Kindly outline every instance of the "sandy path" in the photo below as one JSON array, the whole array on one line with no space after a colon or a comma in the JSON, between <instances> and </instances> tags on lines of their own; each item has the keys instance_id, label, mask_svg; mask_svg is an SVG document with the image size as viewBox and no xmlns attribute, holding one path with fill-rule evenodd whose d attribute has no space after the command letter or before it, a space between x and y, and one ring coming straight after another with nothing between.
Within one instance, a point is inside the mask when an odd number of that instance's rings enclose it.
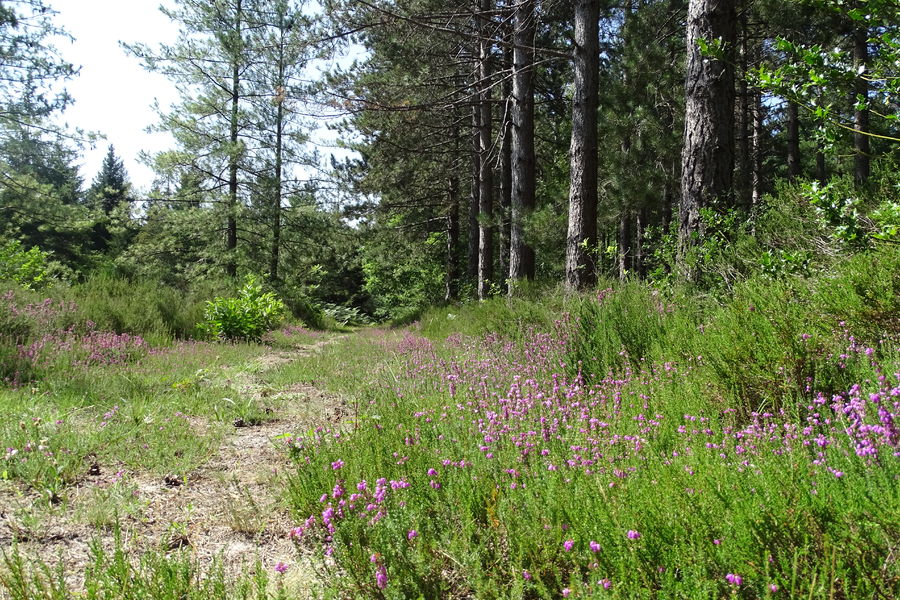
<instances>
[{"instance_id":1,"label":"sandy path","mask_svg":"<svg viewBox=\"0 0 900 600\"><path fill-rule=\"evenodd\" d=\"M253 570L257 564L270 571L278 561L290 566L284 583L297 592L314 590L317 579L312 557L301 555L286 534L294 524L278 491L291 465L287 453L280 449L284 435L302 431L318 425L337 422L347 412L340 398L303 383L276 391L263 384L264 372L321 350L327 339L312 346L289 351L273 351L258 359L258 369L243 373L232 383L244 398L250 396L273 408L267 419L258 425L233 427L209 461L182 480L145 473L125 473L128 482L134 489L136 512L119 518L123 542L128 551L135 554L150 548L185 549L202 564L209 564L218 556L229 576ZM111 478L117 466L99 465L99 473L87 476L70 491L64 508L51 510L40 527L25 526L12 515L35 500L19 492L17 497L8 490L0 496L14 508L0 511L0 548L9 548L17 538L19 551L52 564L62 561L74 587L81 588L92 541L98 541L107 549L115 543L112 530L86 525L83 515L93 487ZM211 425L197 418L190 421L199 434Z\"/></svg>"}]
</instances>

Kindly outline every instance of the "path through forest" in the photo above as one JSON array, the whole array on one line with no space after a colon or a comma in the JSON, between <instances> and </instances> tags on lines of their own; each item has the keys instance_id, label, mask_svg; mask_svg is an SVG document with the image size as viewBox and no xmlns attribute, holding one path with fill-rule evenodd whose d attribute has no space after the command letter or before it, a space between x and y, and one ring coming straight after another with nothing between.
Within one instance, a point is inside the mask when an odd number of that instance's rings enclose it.
<instances>
[{"instance_id":1,"label":"path through forest","mask_svg":"<svg viewBox=\"0 0 900 600\"><path fill-rule=\"evenodd\" d=\"M37 518L43 521L39 527L26 527L10 515L0 517L0 543L7 548L15 538L23 555L36 557L52 565L62 562L71 583L81 589L85 570L91 558L91 544L99 543L106 551L115 547L115 521L117 517L123 546L135 555L150 549L176 550L185 548L200 565L207 566L219 559L228 577L259 567L271 571L280 562L290 566L283 583L290 589L308 591L316 586L316 570L311 555L301 555L287 535L294 524L279 491L291 466L288 454L278 447L288 435L342 419L346 412L342 398L307 383L297 383L275 390L264 380L267 373L285 364L305 358L341 338L329 338L309 346L286 350L271 350L257 359L253 367L238 374L231 382L242 400L253 399L264 408L265 419L256 424L237 420L205 464L181 478L144 472L130 472L115 464L94 464L87 475L68 491L68 502ZM132 498L119 499L105 527L92 526L84 516L94 514L94 520L102 519L95 489L125 480ZM204 435L217 424L191 417L189 422L198 435ZM9 501L20 508L38 499L24 495Z\"/></svg>"}]
</instances>

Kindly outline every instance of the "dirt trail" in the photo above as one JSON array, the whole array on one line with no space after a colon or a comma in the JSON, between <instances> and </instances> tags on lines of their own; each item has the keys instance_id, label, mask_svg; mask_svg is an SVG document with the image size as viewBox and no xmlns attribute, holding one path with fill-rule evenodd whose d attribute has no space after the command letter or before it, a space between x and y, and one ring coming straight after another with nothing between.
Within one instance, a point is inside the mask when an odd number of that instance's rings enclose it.
<instances>
[{"instance_id":1,"label":"dirt trail","mask_svg":"<svg viewBox=\"0 0 900 600\"><path fill-rule=\"evenodd\" d=\"M219 448L203 466L189 473L184 480L145 473L126 473L141 508L119 520L124 544L132 554L152 548L185 549L203 565L219 557L227 575L245 573L258 563L270 572L279 561L290 566L284 582L291 590L308 592L316 586L316 569L311 557L300 555L287 535L294 524L277 491L291 465L286 453L278 447L284 435L304 431L320 424L339 421L346 412L342 399L308 384L296 384L277 391L265 386L260 376L267 371L317 352L335 339L321 341L312 346L289 351L273 351L257 359L257 370L241 373L232 383L242 398L253 397L272 409L263 422L253 425L238 423L225 437ZM17 538L19 551L53 564L62 560L74 586L81 588L84 569L90 558L90 544L97 539L106 549L114 547L113 531L87 525L82 515L99 480L109 480L117 467L106 464L68 491L65 507L50 512L42 526L24 528L10 516L0 519L0 548L6 548ZM213 425L199 418L190 421L199 434ZM35 498L20 497L16 502L21 506Z\"/></svg>"}]
</instances>

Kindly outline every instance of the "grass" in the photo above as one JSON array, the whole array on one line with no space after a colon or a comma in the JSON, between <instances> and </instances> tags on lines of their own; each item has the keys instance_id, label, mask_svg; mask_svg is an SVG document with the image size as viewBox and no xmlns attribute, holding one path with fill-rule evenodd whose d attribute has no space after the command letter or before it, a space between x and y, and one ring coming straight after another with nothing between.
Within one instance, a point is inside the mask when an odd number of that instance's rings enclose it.
<instances>
[{"instance_id":1,"label":"grass","mask_svg":"<svg viewBox=\"0 0 900 600\"><path fill-rule=\"evenodd\" d=\"M202 464L236 419L258 418L255 413L262 411L250 400L241 398L234 379L265 349L257 346L185 343L147 356L137 364L96 366L70 370L67 374L34 383L26 389L0 391L0 439L7 455L0 472L3 479L21 481L56 501L63 489L86 475L92 460L181 477Z\"/></svg>"},{"instance_id":2,"label":"grass","mask_svg":"<svg viewBox=\"0 0 900 600\"><path fill-rule=\"evenodd\" d=\"M84 597L93 600L143 600L150 598L165 600L278 600L286 598L283 587L258 565L247 570L254 573L237 581L228 579L218 561L208 565L200 564L184 552L168 553L162 550L149 550L135 563L124 549L121 538L117 536L114 548L110 552L97 543L91 545L91 561L85 573ZM66 580L64 571L43 564L37 569L32 568L15 548L11 553L4 554L0 574L0 589L5 590L11 600L64 600L72 597L72 590Z\"/></svg>"}]
</instances>

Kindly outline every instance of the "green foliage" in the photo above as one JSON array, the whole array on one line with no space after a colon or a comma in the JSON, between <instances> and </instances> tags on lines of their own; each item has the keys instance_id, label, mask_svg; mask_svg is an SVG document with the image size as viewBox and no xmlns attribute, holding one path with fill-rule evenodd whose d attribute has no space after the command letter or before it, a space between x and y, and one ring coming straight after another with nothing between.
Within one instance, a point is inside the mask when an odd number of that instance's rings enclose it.
<instances>
[{"instance_id":1,"label":"green foliage","mask_svg":"<svg viewBox=\"0 0 900 600\"><path fill-rule=\"evenodd\" d=\"M810 203L816 208L823 221L831 230L834 237L848 246L857 248L864 247L868 241L859 210L861 202L858 197L842 193L838 186L831 182L822 187L816 181L807 185L806 190Z\"/></svg>"},{"instance_id":2,"label":"green foliage","mask_svg":"<svg viewBox=\"0 0 900 600\"><path fill-rule=\"evenodd\" d=\"M33 289L43 285L48 275L48 265L49 253L43 252L35 246L26 251L19 241L15 240L0 246L0 281L11 281L26 288Z\"/></svg>"},{"instance_id":3,"label":"green foliage","mask_svg":"<svg viewBox=\"0 0 900 600\"><path fill-rule=\"evenodd\" d=\"M406 241L400 244L390 242L381 235L364 249L363 271L365 278L365 289L372 299L374 317L379 320L388 320L407 321L413 318L425 308L438 302L442 296L444 275L441 263L436 260L430 248L418 248Z\"/></svg>"},{"instance_id":4,"label":"green foliage","mask_svg":"<svg viewBox=\"0 0 900 600\"><path fill-rule=\"evenodd\" d=\"M877 104L879 109L872 112L881 125L865 133L897 143L900 139L894 134L879 134L876 130L886 126L890 129L900 118L896 110L896 98L900 92L900 84L897 76L900 63L900 30L897 23L897 5L891 0L868 0L862 3L849 3L842 0L814 0L806 4L821 18L838 19L844 29L863 28L866 33L867 43L876 49L864 67L853 60L852 50L840 41L834 46L831 39L817 41L777 38L775 44L780 61L762 63L752 77L756 84L805 108L815 121L825 128L821 137L830 144L835 141L837 128L853 131L854 127L847 118L847 109L831 99L840 98L837 102L844 104L847 92L853 91L853 83L861 74L878 93L867 101L861 97L857 98L854 108L865 109Z\"/></svg>"},{"instance_id":5,"label":"green foliage","mask_svg":"<svg viewBox=\"0 0 900 600\"><path fill-rule=\"evenodd\" d=\"M201 327L212 339L233 341L237 340L260 341L263 335L276 327L284 316L285 304L272 292L264 292L262 287L252 276L248 276L237 297L218 297L208 302Z\"/></svg>"},{"instance_id":6,"label":"green foliage","mask_svg":"<svg viewBox=\"0 0 900 600\"><path fill-rule=\"evenodd\" d=\"M332 319L337 323L343 326L354 326L367 325L372 323L371 318L356 307L349 307L340 305L324 304L322 310L324 315Z\"/></svg>"},{"instance_id":7,"label":"green foliage","mask_svg":"<svg viewBox=\"0 0 900 600\"><path fill-rule=\"evenodd\" d=\"M144 278L127 278L120 275L97 272L84 281L73 286L68 297L76 303L79 322L92 321L97 329L143 336L155 344L167 344L173 339L189 339L198 333L197 324L202 318L205 303L202 299L213 285L198 283L193 291L185 291Z\"/></svg>"}]
</instances>

